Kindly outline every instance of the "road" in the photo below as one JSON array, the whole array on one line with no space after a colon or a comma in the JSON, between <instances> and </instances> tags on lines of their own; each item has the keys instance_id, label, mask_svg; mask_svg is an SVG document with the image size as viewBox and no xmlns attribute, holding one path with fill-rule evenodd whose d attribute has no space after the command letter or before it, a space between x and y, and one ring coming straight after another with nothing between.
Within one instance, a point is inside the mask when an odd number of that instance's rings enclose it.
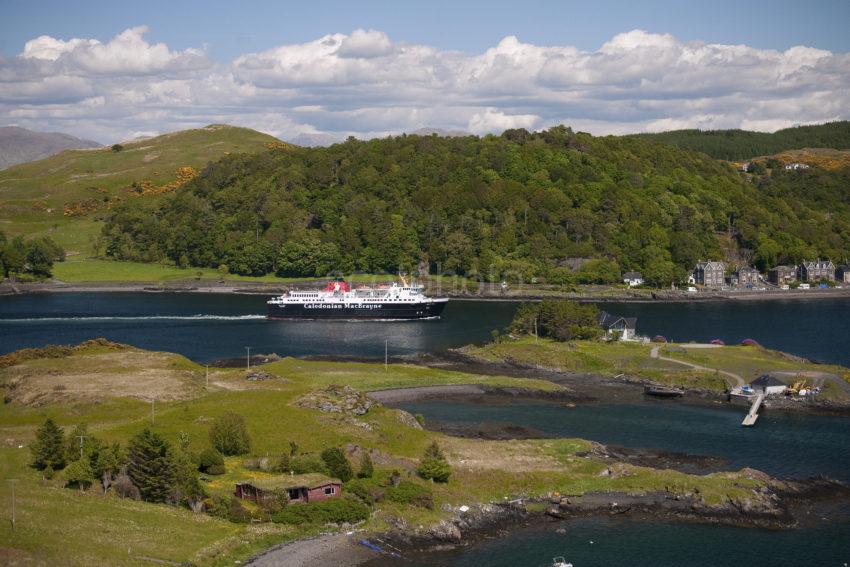
<instances>
[{"instance_id":1,"label":"road","mask_svg":"<svg viewBox=\"0 0 850 567\"><path fill-rule=\"evenodd\" d=\"M739 375L719 369L711 368L663 356L659 354L660 345L655 345L651 350L650 354L651 358L683 365L698 370L712 372L716 372L730 378L734 381L734 385L741 387L745 385L746 381ZM716 348L717 345L688 344L688 348Z\"/></svg>"}]
</instances>

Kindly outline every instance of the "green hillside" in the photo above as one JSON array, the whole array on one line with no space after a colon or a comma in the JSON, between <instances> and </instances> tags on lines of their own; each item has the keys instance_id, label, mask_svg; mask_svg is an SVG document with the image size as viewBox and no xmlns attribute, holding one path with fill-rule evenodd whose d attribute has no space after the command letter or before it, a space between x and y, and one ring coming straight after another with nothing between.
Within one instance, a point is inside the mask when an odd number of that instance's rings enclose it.
<instances>
[{"instance_id":1,"label":"green hillside","mask_svg":"<svg viewBox=\"0 0 850 567\"><path fill-rule=\"evenodd\" d=\"M30 236L49 235L71 252L88 252L91 247L91 238L99 234L102 223L98 222L116 203L143 195L145 198L174 189L211 161L231 153L254 152L266 149L268 144L283 144L276 138L253 130L222 125L211 125L204 128L181 131L124 144L120 152L108 147L88 150L69 150L39 161L22 164L0 171L0 229L8 235L24 234Z\"/></svg>"},{"instance_id":2,"label":"green hillside","mask_svg":"<svg viewBox=\"0 0 850 567\"><path fill-rule=\"evenodd\" d=\"M427 261L432 272L465 274L497 281L503 279L568 284L617 282L621 271L640 268L647 280L663 286L682 278L698 259L738 256L764 269L776 263L819 257L843 258L850 255L850 201L844 181L848 171L807 170L804 185L797 184L798 172L781 172L759 179L745 179L730 166L706 156L638 137L595 137L559 126L538 134L513 129L500 136L447 138L435 136L402 136L365 142L353 140L327 148L299 148L227 157L213 164L181 190L155 202L137 199L116 206L106 226L105 251L113 258L148 262L167 261L187 266L216 267L224 263L231 272L245 275L322 276L336 270L346 273L412 270Z\"/></svg>"},{"instance_id":3,"label":"green hillside","mask_svg":"<svg viewBox=\"0 0 850 567\"><path fill-rule=\"evenodd\" d=\"M790 150L813 148L850 149L850 121L838 121L820 125L795 127L768 133L740 130L705 130L689 129L647 134L639 134L634 136L676 146L686 149L703 152L715 158L732 161L740 161L759 156L771 155Z\"/></svg>"}]
</instances>

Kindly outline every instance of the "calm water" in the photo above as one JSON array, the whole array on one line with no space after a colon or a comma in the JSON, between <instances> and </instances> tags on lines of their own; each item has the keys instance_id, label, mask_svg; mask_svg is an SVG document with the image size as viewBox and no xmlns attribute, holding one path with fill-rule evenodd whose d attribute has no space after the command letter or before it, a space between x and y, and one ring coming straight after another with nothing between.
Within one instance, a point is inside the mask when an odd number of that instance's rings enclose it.
<instances>
[{"instance_id":1,"label":"calm water","mask_svg":"<svg viewBox=\"0 0 850 567\"><path fill-rule=\"evenodd\" d=\"M176 351L200 362L245 354L244 346L252 346L252 351L295 356L318 354L383 358L384 340L389 341L390 355L432 352L489 339L491 330L504 328L511 319L517 304L508 302L451 301L440 320L387 322L273 321L265 320L265 297L244 295L153 293L60 293L0 297L0 352L50 343L74 343L101 336L145 348ZM770 347L821 360L850 365L850 298L832 300L683 304L609 304L603 307L613 313L638 317L638 332L649 335L660 334L680 341L720 338L733 343L749 336Z\"/></svg>"},{"instance_id":2,"label":"calm water","mask_svg":"<svg viewBox=\"0 0 850 567\"><path fill-rule=\"evenodd\" d=\"M739 425L747 409L690 405L671 400L647 400L642 403L586 405L569 408L554 404L529 402L492 405L434 400L402 404L402 408L414 414L421 413L429 420L456 423L513 423L534 428L554 437L575 437L634 448L660 449L668 451L720 457L729 461L729 467L734 470L749 466L780 477L804 478L822 473L850 483L850 418L818 415L807 415L768 411L762 414L755 427L745 428Z\"/></svg>"},{"instance_id":3,"label":"calm water","mask_svg":"<svg viewBox=\"0 0 850 567\"><path fill-rule=\"evenodd\" d=\"M404 560L379 560L366 564L370 567L401 565L412 567L549 567L553 556L562 555L577 567L704 567L729 566L743 567L784 566L828 566L841 567L850 562L850 524L843 523L790 531L776 531L705 525L630 521L625 519L582 518L567 522L514 532L509 536L456 551L409 557ZM556 526L566 528L566 534L555 533Z\"/></svg>"},{"instance_id":4,"label":"calm water","mask_svg":"<svg viewBox=\"0 0 850 567\"><path fill-rule=\"evenodd\" d=\"M390 356L441 350L474 342L486 342L492 329L505 327L512 317L517 305L509 302L450 302L441 319L417 321L291 321L267 320L265 316L265 296L222 294L62 293L0 298L0 350L7 352L20 348L48 344L72 344L98 336L148 349L177 352L199 362L245 355L245 346L250 346L253 353L276 353L283 356L336 355L383 358L386 339Z\"/></svg>"},{"instance_id":5,"label":"calm water","mask_svg":"<svg viewBox=\"0 0 850 567\"><path fill-rule=\"evenodd\" d=\"M428 419L462 423L487 421L519 423L557 436L574 436L637 448L655 448L728 458L731 468L749 466L783 477L805 477L823 473L850 483L850 418L765 412L754 429L739 426L744 410L729 410L649 400L639 404L580 406L572 409L539 403L488 405L432 401L405 404L403 409L424 414ZM626 519L582 518L562 524L512 532L508 536L460 550L410 558L406 562L380 560L369 566L408 565L412 567L482 567L549 566L553 556L563 555L577 567L601 566L646 567L818 565L839 567L850 563L850 523L822 524L814 528L778 531L691 524L630 521ZM566 526L567 534L557 534L554 529Z\"/></svg>"}]
</instances>

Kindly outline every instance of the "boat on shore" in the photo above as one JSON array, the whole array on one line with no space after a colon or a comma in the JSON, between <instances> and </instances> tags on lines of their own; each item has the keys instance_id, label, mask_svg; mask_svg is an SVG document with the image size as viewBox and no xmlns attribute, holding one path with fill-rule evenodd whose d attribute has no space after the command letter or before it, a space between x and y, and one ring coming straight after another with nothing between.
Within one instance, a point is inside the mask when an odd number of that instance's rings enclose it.
<instances>
[{"instance_id":1,"label":"boat on shore","mask_svg":"<svg viewBox=\"0 0 850 567\"><path fill-rule=\"evenodd\" d=\"M684 389L674 387L670 387L653 385L644 385L644 394L657 397L679 397L683 396L685 392Z\"/></svg>"},{"instance_id":2,"label":"boat on shore","mask_svg":"<svg viewBox=\"0 0 850 567\"><path fill-rule=\"evenodd\" d=\"M272 319L336 319L353 320L366 319L371 320L426 319L439 317L447 304L449 298L433 298L425 296L421 285L408 284L404 279L401 286L396 283L391 285L370 287L366 286L359 286L353 289L344 279L339 278L328 283L324 290L294 290L268 300L268 317Z\"/></svg>"}]
</instances>

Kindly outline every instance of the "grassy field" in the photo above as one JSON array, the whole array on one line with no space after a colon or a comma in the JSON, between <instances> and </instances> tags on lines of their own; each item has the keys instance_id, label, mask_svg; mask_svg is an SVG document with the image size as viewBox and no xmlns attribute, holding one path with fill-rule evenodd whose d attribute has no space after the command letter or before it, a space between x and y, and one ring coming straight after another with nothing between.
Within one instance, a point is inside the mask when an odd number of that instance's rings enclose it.
<instances>
[{"instance_id":1,"label":"grassy field","mask_svg":"<svg viewBox=\"0 0 850 567\"><path fill-rule=\"evenodd\" d=\"M0 229L10 235L51 236L68 251L86 254L91 252L91 237L98 234L103 224L95 219L108 210L107 200L132 198L127 188L134 182L147 183L152 187L162 187L180 180L179 169L189 167L200 170L209 162L230 153L263 151L270 144L282 144L276 138L250 129L225 126L209 126L205 128L181 131L125 144L122 152L113 152L109 147L89 150L68 150L48 158L11 167L0 172ZM87 203L85 215L65 215L66 208L73 209L80 203Z\"/></svg>"},{"instance_id":2,"label":"grassy field","mask_svg":"<svg viewBox=\"0 0 850 567\"><path fill-rule=\"evenodd\" d=\"M111 283L130 282L151 284L186 281L184 282L211 283L221 281L221 276L216 269L204 268L181 268L171 265L109 260L76 256L65 261L54 264L53 275L56 280L68 283ZM255 282L273 284L288 284L310 280L310 278L282 278L270 275L256 277L228 274L223 278L226 283ZM384 283L398 280L397 276L382 274L354 274L345 278L352 283ZM429 280L440 283L445 279L451 283L451 278L442 278L435 276ZM313 278L322 281L328 278Z\"/></svg>"},{"instance_id":3,"label":"grassy field","mask_svg":"<svg viewBox=\"0 0 850 567\"><path fill-rule=\"evenodd\" d=\"M272 544L311 533L305 528L290 528L275 524L238 525L173 507L122 500L94 489L87 492L61 488L61 481L42 482L39 473L29 467L28 449L36 426L49 416L67 429L82 422L101 440L125 442L144 427L150 427L175 444L179 436L189 436L191 450L198 452L209 446L208 432L212 419L230 409L244 415L253 441L252 454L258 456L288 452L293 441L301 453L314 454L327 447L353 445L377 450L402 468L413 468L428 442L438 440L454 468L449 484L424 484L433 489L435 505L433 511L390 503L380 503L365 528L380 531L400 516L413 525L428 525L447 516L441 506L496 501L509 497L624 490L637 493L658 489L691 492L696 486L707 503L754 496L752 489L760 482L734 473L697 476L617 464L619 475L599 475L609 464L576 454L589 448L589 443L576 439L489 441L453 438L404 425L397 410L377 405L361 416L322 412L298 404L304 396L333 384L346 384L363 391L420 385L469 383L511 385L552 390L560 387L545 381L474 375L406 365L357 364L286 359L262 367L274 377L264 381L248 381L242 369L212 369L207 390L203 368L173 354L149 353L174 378L192 387L185 396L157 401L154 415L149 400L161 387L146 378L150 365L136 355L145 351L99 347L77 351L68 357L29 361L0 370L0 383L7 395L13 380L31 380L47 392L88 370L113 375L116 385L139 381L128 398L129 388L103 385L97 397L71 388L61 403L26 404L12 400L0 409L0 475L16 479L17 529L12 533L9 520L9 487L4 485L0 511L1 557L38 563L138 565L141 557L203 565L231 565ZM214 494L230 494L236 481L264 474L243 469L241 457L230 457L226 461L227 473L208 482L207 490ZM412 482L423 482L406 473Z\"/></svg>"},{"instance_id":4,"label":"grassy field","mask_svg":"<svg viewBox=\"0 0 850 567\"><path fill-rule=\"evenodd\" d=\"M466 354L490 361L510 361L566 371L610 376L625 374L666 384L719 391L726 390L727 382L719 373L694 370L679 364L650 357L651 348L659 345L620 342L580 341L565 343L541 339L537 341L532 337L522 337L476 347L467 347ZM848 379L848 369L833 365L812 364L779 352L752 346L725 346L717 348L688 348L688 344L664 345L659 352L663 356L737 374L750 381L767 372L775 371L794 372L814 371L831 373ZM842 397L840 391L834 391L836 399Z\"/></svg>"}]
</instances>

